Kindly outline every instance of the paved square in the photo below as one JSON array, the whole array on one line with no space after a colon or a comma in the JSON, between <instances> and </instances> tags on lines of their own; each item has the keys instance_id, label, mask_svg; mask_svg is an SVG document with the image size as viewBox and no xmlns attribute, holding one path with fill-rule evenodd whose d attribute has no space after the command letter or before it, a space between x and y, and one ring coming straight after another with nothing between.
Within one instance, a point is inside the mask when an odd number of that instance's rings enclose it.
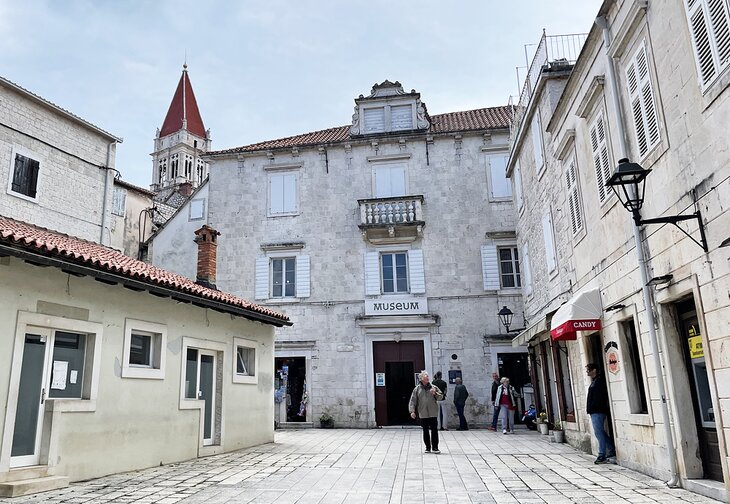
<instances>
[{"instance_id":1,"label":"paved square","mask_svg":"<svg viewBox=\"0 0 730 504\"><path fill-rule=\"evenodd\" d=\"M681 489L668 489L662 482L623 467L593 464L593 459L568 446L548 443L545 436L523 430L512 436L483 430L441 432L440 455L423 453L421 431L416 429L328 430L277 431L275 443L226 454L73 484L68 489L26 497L0 501L16 503L192 503L361 504L554 503L711 503L718 502Z\"/></svg>"}]
</instances>

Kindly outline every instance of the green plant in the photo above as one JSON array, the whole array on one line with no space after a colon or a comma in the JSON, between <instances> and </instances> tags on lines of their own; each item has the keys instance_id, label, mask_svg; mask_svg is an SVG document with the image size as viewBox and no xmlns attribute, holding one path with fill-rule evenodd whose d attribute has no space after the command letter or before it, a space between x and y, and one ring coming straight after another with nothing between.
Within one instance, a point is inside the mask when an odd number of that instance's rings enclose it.
<instances>
[{"instance_id":1,"label":"green plant","mask_svg":"<svg viewBox=\"0 0 730 504\"><path fill-rule=\"evenodd\" d=\"M560 421L558 420L556 420L553 424L553 430L557 431L561 431L562 429L562 425Z\"/></svg>"},{"instance_id":2,"label":"green plant","mask_svg":"<svg viewBox=\"0 0 730 504\"><path fill-rule=\"evenodd\" d=\"M545 412L540 412L537 419L537 423L547 423L548 419L547 418L547 413Z\"/></svg>"},{"instance_id":3,"label":"green plant","mask_svg":"<svg viewBox=\"0 0 730 504\"><path fill-rule=\"evenodd\" d=\"M330 428L328 429L334 428L334 419L329 413L325 412L320 416L320 427L323 428Z\"/></svg>"},{"instance_id":4,"label":"green plant","mask_svg":"<svg viewBox=\"0 0 730 504\"><path fill-rule=\"evenodd\" d=\"M329 422L333 421L333 418L326 412L320 416L320 422Z\"/></svg>"}]
</instances>

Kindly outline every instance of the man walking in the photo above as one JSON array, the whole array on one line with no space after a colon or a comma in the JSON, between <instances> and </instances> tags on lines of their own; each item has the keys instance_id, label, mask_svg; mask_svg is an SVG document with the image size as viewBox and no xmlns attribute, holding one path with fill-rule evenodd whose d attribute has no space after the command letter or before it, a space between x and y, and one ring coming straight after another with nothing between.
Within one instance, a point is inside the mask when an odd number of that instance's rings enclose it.
<instances>
[{"instance_id":1,"label":"man walking","mask_svg":"<svg viewBox=\"0 0 730 504\"><path fill-rule=\"evenodd\" d=\"M447 383L442 378L442 373L439 371L435 373L433 383L443 394L443 400L438 402L439 410L437 418L438 428L440 430L448 430L447 425L448 425L447 416L447 405L446 401L447 393Z\"/></svg>"},{"instance_id":2,"label":"man walking","mask_svg":"<svg viewBox=\"0 0 730 504\"><path fill-rule=\"evenodd\" d=\"M438 406L437 401L442 401L444 396L442 392L436 386L429 383L429 376L426 371L422 371L419 376L420 383L413 390L409 403L409 410L412 418L416 419L416 413L418 413L423 431L423 438L426 449L425 453L431 453L433 447L433 453L437 454L441 453L438 448L439 440L437 424Z\"/></svg>"},{"instance_id":3,"label":"man walking","mask_svg":"<svg viewBox=\"0 0 730 504\"><path fill-rule=\"evenodd\" d=\"M455 380L454 397L454 403L459 419L460 424L458 430L463 431L468 430L468 425L464 415L464 407L469 394L466 388L462 383L462 379L458 376Z\"/></svg>"},{"instance_id":4,"label":"man walking","mask_svg":"<svg viewBox=\"0 0 730 504\"><path fill-rule=\"evenodd\" d=\"M496 396L498 387L501 385L499 374L493 371L492 375L493 381L491 387L491 403L494 407L493 416L491 426L487 426L489 430L496 431L500 410L500 406L496 402Z\"/></svg>"},{"instance_id":5,"label":"man walking","mask_svg":"<svg viewBox=\"0 0 730 504\"><path fill-rule=\"evenodd\" d=\"M607 416L610 412L607 388L605 378L600 376L596 363L590 363L586 365L586 373L592 380L588 390L586 405L586 411L590 415L595 437L596 437L599 445L598 454L595 464L616 463L615 458L616 454L614 442L606 431L604 426Z\"/></svg>"}]
</instances>

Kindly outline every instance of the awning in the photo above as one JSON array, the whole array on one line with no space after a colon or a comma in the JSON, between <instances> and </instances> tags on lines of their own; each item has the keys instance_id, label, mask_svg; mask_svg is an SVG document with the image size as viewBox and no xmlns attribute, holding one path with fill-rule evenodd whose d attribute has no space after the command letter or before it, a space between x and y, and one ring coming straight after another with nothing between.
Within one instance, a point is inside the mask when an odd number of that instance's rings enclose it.
<instances>
[{"instance_id":1,"label":"awning","mask_svg":"<svg viewBox=\"0 0 730 504\"><path fill-rule=\"evenodd\" d=\"M512 339L512 346L515 347L524 346L536 336L547 331L548 330L546 318L542 317Z\"/></svg>"},{"instance_id":2,"label":"awning","mask_svg":"<svg viewBox=\"0 0 730 504\"><path fill-rule=\"evenodd\" d=\"M577 339L577 331L593 331L601 329L602 305L600 291L597 287L591 286L591 287L580 291L573 296L568 302L561 306L552 318L551 325L551 336L554 341L571 340Z\"/></svg>"}]
</instances>

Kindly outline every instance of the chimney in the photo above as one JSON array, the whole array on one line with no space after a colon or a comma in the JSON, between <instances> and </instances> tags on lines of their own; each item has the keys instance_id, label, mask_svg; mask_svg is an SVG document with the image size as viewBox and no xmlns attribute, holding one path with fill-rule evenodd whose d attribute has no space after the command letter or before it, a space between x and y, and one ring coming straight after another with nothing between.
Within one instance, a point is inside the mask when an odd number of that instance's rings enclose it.
<instances>
[{"instance_id":1,"label":"chimney","mask_svg":"<svg viewBox=\"0 0 730 504\"><path fill-rule=\"evenodd\" d=\"M181 183L178 187L178 192L182 195L186 197L190 197L192 195L193 189L192 184L188 181Z\"/></svg>"},{"instance_id":2,"label":"chimney","mask_svg":"<svg viewBox=\"0 0 730 504\"><path fill-rule=\"evenodd\" d=\"M217 290L216 283L216 272L217 238L221 234L207 225L204 225L195 232L196 237L194 241L198 244L197 272L196 283L205 287Z\"/></svg>"}]
</instances>

